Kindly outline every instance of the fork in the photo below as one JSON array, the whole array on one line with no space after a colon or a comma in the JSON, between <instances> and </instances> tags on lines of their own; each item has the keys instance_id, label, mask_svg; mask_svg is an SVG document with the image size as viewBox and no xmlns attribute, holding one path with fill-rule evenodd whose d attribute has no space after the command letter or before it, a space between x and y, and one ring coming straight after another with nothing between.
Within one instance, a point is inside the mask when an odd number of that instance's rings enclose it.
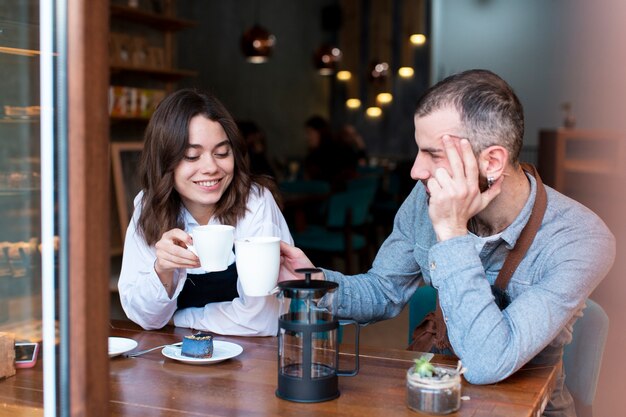
<instances>
[{"instance_id":1,"label":"fork","mask_svg":"<svg viewBox=\"0 0 626 417\"><path fill-rule=\"evenodd\" d=\"M179 343L170 344L166 344L139 351L135 352L127 353L123 355L124 357L131 358L136 357L155 350L169 346L181 346L183 342L177 342Z\"/></svg>"}]
</instances>

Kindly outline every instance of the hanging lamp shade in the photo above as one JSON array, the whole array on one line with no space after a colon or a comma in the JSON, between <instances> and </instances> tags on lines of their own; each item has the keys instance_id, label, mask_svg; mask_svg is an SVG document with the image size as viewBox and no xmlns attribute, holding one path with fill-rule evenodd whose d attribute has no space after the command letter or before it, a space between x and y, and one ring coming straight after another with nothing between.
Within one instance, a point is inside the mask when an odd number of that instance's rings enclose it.
<instances>
[{"instance_id":1,"label":"hanging lamp shade","mask_svg":"<svg viewBox=\"0 0 626 417\"><path fill-rule=\"evenodd\" d=\"M267 61L271 55L276 39L274 35L264 28L257 24L245 31L241 38L241 49L248 62L253 63L263 63Z\"/></svg>"},{"instance_id":2,"label":"hanging lamp shade","mask_svg":"<svg viewBox=\"0 0 626 417\"><path fill-rule=\"evenodd\" d=\"M385 91L384 86L388 83L389 75L389 63L374 58L370 63L368 67L368 79L369 81L368 86L367 103L365 111L366 116L373 119L381 117L382 111L380 100L377 98Z\"/></svg>"},{"instance_id":3,"label":"hanging lamp shade","mask_svg":"<svg viewBox=\"0 0 626 417\"><path fill-rule=\"evenodd\" d=\"M370 82L380 84L384 84L389 76L389 63L378 59L375 59L369 63L368 72Z\"/></svg>"},{"instance_id":4,"label":"hanging lamp shade","mask_svg":"<svg viewBox=\"0 0 626 417\"><path fill-rule=\"evenodd\" d=\"M426 5L424 0L414 1L407 1L405 3L404 16L409 19L406 24L407 31L405 36L407 36L411 45L414 47L418 47L422 46L427 42L426 29Z\"/></svg>"},{"instance_id":5,"label":"hanging lamp shade","mask_svg":"<svg viewBox=\"0 0 626 417\"><path fill-rule=\"evenodd\" d=\"M337 63L341 60L342 54L341 50L338 47L325 43L315 50L313 58L314 64L318 71L322 75L331 75L335 73L337 65Z\"/></svg>"},{"instance_id":6,"label":"hanging lamp shade","mask_svg":"<svg viewBox=\"0 0 626 417\"><path fill-rule=\"evenodd\" d=\"M345 94L345 103L347 108L353 110L357 109L361 107L361 93L362 75L365 71L360 71L360 51L362 39L361 27L362 23L361 0L340 0L342 15L342 24L339 33L339 45L342 51L342 58L338 65L338 70L336 77L343 87Z\"/></svg>"},{"instance_id":7,"label":"hanging lamp shade","mask_svg":"<svg viewBox=\"0 0 626 417\"><path fill-rule=\"evenodd\" d=\"M415 70L414 71L415 60L414 56L415 48L423 46L427 40L425 33L426 26L425 21L426 9L424 0L403 0L402 7L401 38L400 64L398 70L398 75L403 78L409 78L413 77Z\"/></svg>"},{"instance_id":8,"label":"hanging lamp shade","mask_svg":"<svg viewBox=\"0 0 626 417\"><path fill-rule=\"evenodd\" d=\"M378 105L387 105L392 102L393 96L391 93L391 75L390 66L388 62L374 59L370 64L368 68L368 74L370 83L368 96L369 95L373 97Z\"/></svg>"},{"instance_id":9,"label":"hanging lamp shade","mask_svg":"<svg viewBox=\"0 0 626 417\"><path fill-rule=\"evenodd\" d=\"M392 49L392 42L393 20L392 18L393 0L379 0L371 3L371 13L369 25L371 34L370 41L370 57L372 57L368 67L368 76L369 80L368 91L368 99L369 109L378 108L389 105L393 101L392 88L392 71L391 67ZM381 113L365 110L369 117L379 117Z\"/></svg>"}]
</instances>

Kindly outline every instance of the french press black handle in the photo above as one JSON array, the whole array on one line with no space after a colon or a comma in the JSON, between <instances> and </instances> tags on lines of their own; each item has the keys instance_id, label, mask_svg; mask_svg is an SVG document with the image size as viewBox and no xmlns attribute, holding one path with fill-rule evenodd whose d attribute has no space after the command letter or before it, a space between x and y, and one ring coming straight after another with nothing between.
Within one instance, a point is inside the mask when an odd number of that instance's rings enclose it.
<instances>
[{"instance_id":1,"label":"french press black handle","mask_svg":"<svg viewBox=\"0 0 626 417\"><path fill-rule=\"evenodd\" d=\"M354 369L350 370L337 370L337 376L354 376L358 374L359 368L359 337L360 327L359 323L354 320L346 319L339 319L338 321L340 326L353 324L355 327L355 365Z\"/></svg>"}]
</instances>

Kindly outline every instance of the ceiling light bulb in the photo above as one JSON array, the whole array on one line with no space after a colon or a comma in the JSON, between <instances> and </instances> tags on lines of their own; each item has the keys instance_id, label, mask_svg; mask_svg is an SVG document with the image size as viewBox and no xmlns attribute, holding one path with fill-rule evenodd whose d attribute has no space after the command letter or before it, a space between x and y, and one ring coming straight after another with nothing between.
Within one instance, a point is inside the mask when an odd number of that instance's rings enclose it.
<instances>
[{"instance_id":1,"label":"ceiling light bulb","mask_svg":"<svg viewBox=\"0 0 626 417\"><path fill-rule=\"evenodd\" d=\"M352 75L350 71L342 70L343 71L339 71L336 76L338 80L343 81L347 81L351 79Z\"/></svg>"},{"instance_id":2,"label":"ceiling light bulb","mask_svg":"<svg viewBox=\"0 0 626 417\"><path fill-rule=\"evenodd\" d=\"M414 69L411 67L402 67L398 69L398 75L403 78L409 78L413 77L414 73Z\"/></svg>"},{"instance_id":3,"label":"ceiling light bulb","mask_svg":"<svg viewBox=\"0 0 626 417\"><path fill-rule=\"evenodd\" d=\"M423 34L413 34L410 36L410 40L411 44L419 46L425 44L426 40L426 36Z\"/></svg>"},{"instance_id":4,"label":"ceiling light bulb","mask_svg":"<svg viewBox=\"0 0 626 417\"><path fill-rule=\"evenodd\" d=\"M351 109L355 109L360 108L361 104L361 102L359 99L355 98L351 98L346 101L346 106Z\"/></svg>"},{"instance_id":5,"label":"ceiling light bulb","mask_svg":"<svg viewBox=\"0 0 626 417\"><path fill-rule=\"evenodd\" d=\"M386 93L379 93L376 98L377 102L381 104L388 104L392 102L393 98L392 94L390 93L384 92Z\"/></svg>"},{"instance_id":6,"label":"ceiling light bulb","mask_svg":"<svg viewBox=\"0 0 626 417\"><path fill-rule=\"evenodd\" d=\"M379 107L377 107L373 106L366 109L366 113L368 117L375 118L377 118L381 116L382 114L382 109Z\"/></svg>"}]
</instances>

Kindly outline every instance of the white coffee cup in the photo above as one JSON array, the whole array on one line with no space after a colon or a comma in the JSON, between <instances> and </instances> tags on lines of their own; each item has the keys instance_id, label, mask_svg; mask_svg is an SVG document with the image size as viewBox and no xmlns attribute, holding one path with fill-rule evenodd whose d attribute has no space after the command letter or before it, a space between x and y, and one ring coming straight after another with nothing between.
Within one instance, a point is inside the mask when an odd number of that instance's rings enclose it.
<instances>
[{"instance_id":1,"label":"white coffee cup","mask_svg":"<svg viewBox=\"0 0 626 417\"><path fill-rule=\"evenodd\" d=\"M199 257L202 269L208 272L224 271L228 268L231 257L234 240L234 227L229 225L203 225L193 229L192 233L193 245L187 246L191 251Z\"/></svg>"},{"instance_id":2,"label":"white coffee cup","mask_svg":"<svg viewBox=\"0 0 626 417\"><path fill-rule=\"evenodd\" d=\"M235 244L236 266L238 274L238 278L242 286L243 292L249 296L267 296L273 291L277 284L280 264L280 237L250 237L236 240Z\"/></svg>"}]
</instances>

